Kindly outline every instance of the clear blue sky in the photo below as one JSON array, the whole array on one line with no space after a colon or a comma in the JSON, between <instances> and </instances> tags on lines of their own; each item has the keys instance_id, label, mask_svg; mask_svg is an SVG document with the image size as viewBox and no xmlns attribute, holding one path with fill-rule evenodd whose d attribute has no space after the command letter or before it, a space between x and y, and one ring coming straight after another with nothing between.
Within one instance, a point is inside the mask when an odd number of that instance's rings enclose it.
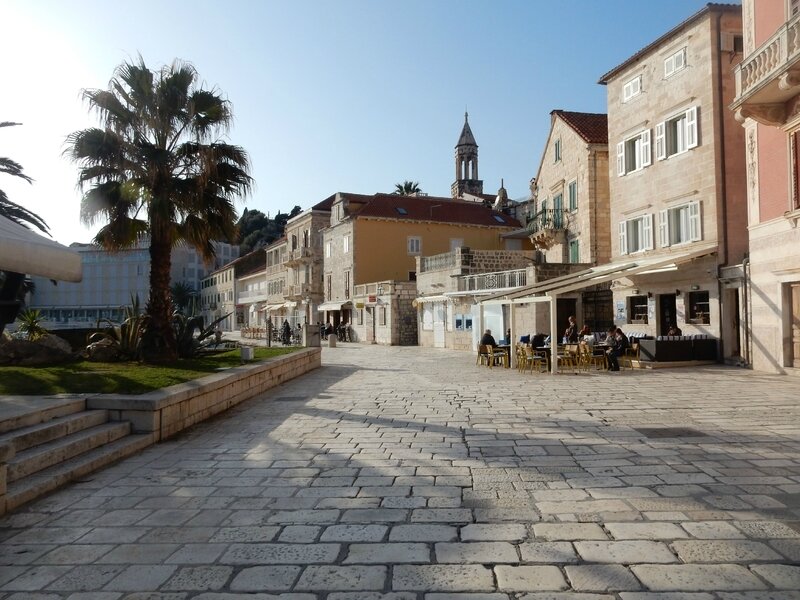
<instances>
[{"instance_id":1,"label":"clear blue sky","mask_svg":"<svg viewBox=\"0 0 800 600\"><path fill-rule=\"evenodd\" d=\"M13 199L46 218L58 242L89 241L95 232L80 225L76 169L61 156L64 139L72 131L96 124L79 99L81 88L105 88L116 66L140 53L152 68L179 58L192 62L208 85L217 87L232 101L236 122L228 138L250 152L256 186L253 196L238 204L274 214L297 205L306 208L337 191L368 193L392 191L395 183L408 179L419 181L424 192L447 196L455 174L453 155L466 106L479 148L479 168L486 192L495 193L503 177L511 198L526 196L540 158L552 108L605 113L606 91L597 78L704 6L701 0L420 0L212 1L143 0L128 4L95 0L0 0L0 120L23 122L24 126L0 131L0 155L15 158L36 181L32 186L2 176L0 186Z\"/></svg>"}]
</instances>

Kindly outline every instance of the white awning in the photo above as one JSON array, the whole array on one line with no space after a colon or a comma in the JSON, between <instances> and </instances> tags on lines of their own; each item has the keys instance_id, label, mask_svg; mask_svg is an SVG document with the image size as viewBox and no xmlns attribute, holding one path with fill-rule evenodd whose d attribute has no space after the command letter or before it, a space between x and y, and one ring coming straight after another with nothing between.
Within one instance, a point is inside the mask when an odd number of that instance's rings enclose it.
<instances>
[{"instance_id":1,"label":"white awning","mask_svg":"<svg viewBox=\"0 0 800 600\"><path fill-rule=\"evenodd\" d=\"M78 282L82 280L82 267L79 253L40 235L4 217L0 217L0 270L8 271L65 281Z\"/></svg>"},{"instance_id":2,"label":"white awning","mask_svg":"<svg viewBox=\"0 0 800 600\"><path fill-rule=\"evenodd\" d=\"M329 311L336 311L340 310L344 307L350 305L350 301L344 302L331 301L331 302L324 303L318 306L318 312Z\"/></svg>"},{"instance_id":3,"label":"white awning","mask_svg":"<svg viewBox=\"0 0 800 600\"><path fill-rule=\"evenodd\" d=\"M444 295L435 295L433 296L424 296L418 297L414 300L419 304L425 303L442 302L447 302L449 299L449 297Z\"/></svg>"},{"instance_id":4,"label":"white awning","mask_svg":"<svg viewBox=\"0 0 800 600\"><path fill-rule=\"evenodd\" d=\"M268 312L273 312L278 310L284 307L284 306L283 302L279 304L270 304L266 305L264 309Z\"/></svg>"},{"instance_id":5,"label":"white awning","mask_svg":"<svg viewBox=\"0 0 800 600\"><path fill-rule=\"evenodd\" d=\"M509 292L498 294L485 299L481 303L488 304L526 303L532 301L533 297L540 294L559 295L625 277L677 270L679 265L716 252L718 247L717 243L708 243L677 252L663 253L654 256L630 257L626 260L604 264L568 275L546 280Z\"/></svg>"}]
</instances>

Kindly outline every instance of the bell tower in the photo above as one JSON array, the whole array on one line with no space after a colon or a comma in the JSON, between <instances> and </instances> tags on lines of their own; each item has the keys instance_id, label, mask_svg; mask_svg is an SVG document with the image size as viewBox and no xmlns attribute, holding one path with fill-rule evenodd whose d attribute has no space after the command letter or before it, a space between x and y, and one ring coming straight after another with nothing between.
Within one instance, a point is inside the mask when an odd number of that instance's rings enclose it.
<instances>
[{"instance_id":1,"label":"bell tower","mask_svg":"<svg viewBox=\"0 0 800 600\"><path fill-rule=\"evenodd\" d=\"M483 182L478 177L478 147L468 122L468 113L465 112L465 121L457 144L455 148L455 156L456 178L451 187L451 194L453 198L462 197L464 193L477 194L483 194Z\"/></svg>"}]
</instances>

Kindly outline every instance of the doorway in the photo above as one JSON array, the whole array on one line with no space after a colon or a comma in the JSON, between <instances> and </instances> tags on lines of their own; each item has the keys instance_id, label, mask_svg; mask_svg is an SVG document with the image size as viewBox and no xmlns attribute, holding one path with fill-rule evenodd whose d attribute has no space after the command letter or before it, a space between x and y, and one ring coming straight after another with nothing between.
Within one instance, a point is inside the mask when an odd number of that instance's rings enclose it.
<instances>
[{"instance_id":1,"label":"doorway","mask_svg":"<svg viewBox=\"0 0 800 600\"><path fill-rule=\"evenodd\" d=\"M557 305L556 313L557 317L557 324L558 330L555 332L551 332L552 338L560 341L563 333L566 329L568 325L568 320L569 316L574 316L577 320L578 316L576 313L577 305L577 299L573 298L557 298Z\"/></svg>"},{"instance_id":2,"label":"doorway","mask_svg":"<svg viewBox=\"0 0 800 600\"><path fill-rule=\"evenodd\" d=\"M445 303L437 302L434 305L433 332L434 332L434 348L445 348L445 322L446 308Z\"/></svg>"},{"instance_id":3,"label":"doorway","mask_svg":"<svg viewBox=\"0 0 800 600\"><path fill-rule=\"evenodd\" d=\"M658 296L659 302L659 318L657 335L666 335L666 334L672 324L677 325L676 310L676 294L662 294Z\"/></svg>"},{"instance_id":4,"label":"doorway","mask_svg":"<svg viewBox=\"0 0 800 600\"><path fill-rule=\"evenodd\" d=\"M790 286L790 312L789 316L791 329L790 336L790 354L787 365L791 366L795 368L800 368L800 283L792 283Z\"/></svg>"}]
</instances>

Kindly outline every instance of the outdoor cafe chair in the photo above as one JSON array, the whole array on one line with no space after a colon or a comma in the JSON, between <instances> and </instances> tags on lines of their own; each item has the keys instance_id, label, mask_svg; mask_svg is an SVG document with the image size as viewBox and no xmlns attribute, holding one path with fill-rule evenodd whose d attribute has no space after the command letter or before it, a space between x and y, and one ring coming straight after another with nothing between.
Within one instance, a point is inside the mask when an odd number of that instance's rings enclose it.
<instances>
[{"instance_id":1,"label":"outdoor cafe chair","mask_svg":"<svg viewBox=\"0 0 800 600\"><path fill-rule=\"evenodd\" d=\"M586 341L579 342L578 350L579 348L579 363L583 369L588 371L592 368L599 370L606 370L606 361L605 354L594 354L591 347Z\"/></svg>"},{"instance_id":2,"label":"outdoor cafe chair","mask_svg":"<svg viewBox=\"0 0 800 600\"><path fill-rule=\"evenodd\" d=\"M574 371L578 368L577 351L577 344L569 344L562 346L558 346L556 356L558 368L570 368Z\"/></svg>"},{"instance_id":3,"label":"outdoor cafe chair","mask_svg":"<svg viewBox=\"0 0 800 600\"><path fill-rule=\"evenodd\" d=\"M634 342L626 349L623 355L619 357L620 368L626 368L634 369L634 361L636 362L636 366L639 367L639 354L640 350L638 342Z\"/></svg>"},{"instance_id":4,"label":"outdoor cafe chair","mask_svg":"<svg viewBox=\"0 0 800 600\"><path fill-rule=\"evenodd\" d=\"M486 358L489 368L498 365L498 364L507 367L508 355L505 350L496 348L490 345L480 346L479 344L479 355L481 351L481 347L484 348Z\"/></svg>"},{"instance_id":5,"label":"outdoor cafe chair","mask_svg":"<svg viewBox=\"0 0 800 600\"><path fill-rule=\"evenodd\" d=\"M546 356L536 352L531 348L527 346L524 346L522 355L523 359L523 369L526 368L533 374L534 367L538 373L546 371L547 367L547 361Z\"/></svg>"}]
</instances>

